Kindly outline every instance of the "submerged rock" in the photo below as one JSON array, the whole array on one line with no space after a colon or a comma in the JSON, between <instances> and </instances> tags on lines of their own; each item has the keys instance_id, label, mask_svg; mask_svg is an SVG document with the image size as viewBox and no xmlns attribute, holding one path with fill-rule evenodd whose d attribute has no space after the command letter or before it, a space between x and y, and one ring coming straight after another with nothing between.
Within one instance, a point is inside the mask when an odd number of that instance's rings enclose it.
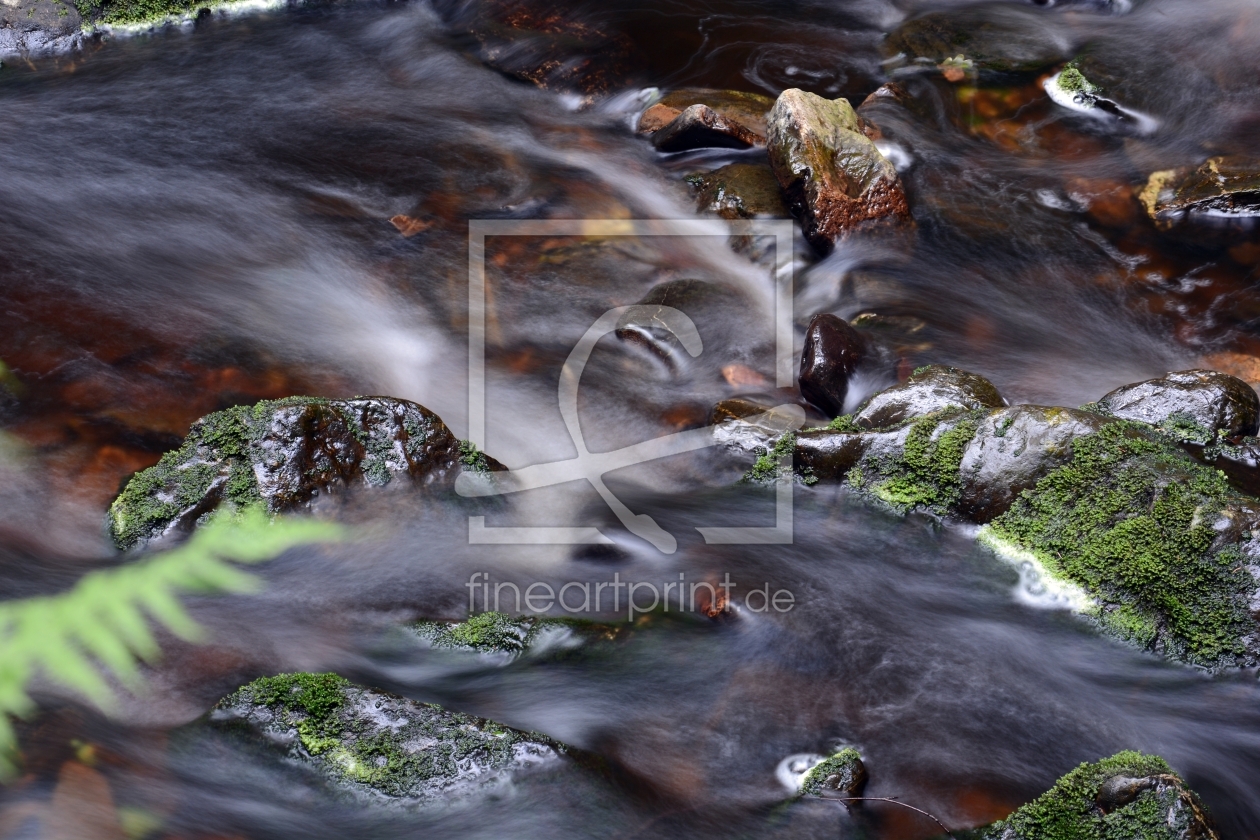
<instances>
[{"instance_id":1,"label":"submerged rock","mask_svg":"<svg viewBox=\"0 0 1260 840\"><path fill-rule=\"evenodd\" d=\"M830 417L834 417L842 413L849 390L849 382L862 363L874 355L865 337L842 319L834 315L824 313L814 316L807 328L799 373L799 384L802 396Z\"/></svg>"},{"instance_id":2,"label":"submerged rock","mask_svg":"<svg viewBox=\"0 0 1260 840\"><path fill-rule=\"evenodd\" d=\"M929 13L907 20L889 35L883 47L884 54L891 58L900 56L909 61L919 60L930 66L959 56L982 70L1008 72L1033 72L1051 66L1069 57L1072 45L1058 19L1043 12L991 3L959 9Z\"/></svg>"},{"instance_id":3,"label":"submerged rock","mask_svg":"<svg viewBox=\"0 0 1260 840\"><path fill-rule=\"evenodd\" d=\"M1009 817L978 832L984 840L1108 840L1139 837L1145 840L1218 840L1218 834L1198 797L1161 757L1126 751L1094 763L1084 763L1065 775L1046 793L1017 810Z\"/></svg>"},{"instance_id":4,"label":"submerged rock","mask_svg":"<svg viewBox=\"0 0 1260 840\"><path fill-rule=\"evenodd\" d=\"M109 531L116 545L124 551L161 538L189 532L221 505L264 504L270 513L290 512L310 505L318 496L358 484L384 486L400 475L422 486L453 487L456 476L462 471L487 472L505 468L453 435L437 415L412 402L386 397L363 397L347 400L295 397L232 408L211 414L194 423L181 448L165 454L156 465L133 476L109 510Z\"/></svg>"},{"instance_id":5,"label":"submerged rock","mask_svg":"<svg viewBox=\"0 0 1260 840\"><path fill-rule=\"evenodd\" d=\"M1256 434L1260 420L1260 399L1248 384L1230 375L1210 370L1189 370L1170 373L1163 377L1120 387L1107 394L1096 403L1098 409L1116 417L1144 422L1185 440L1206 444L1215 440Z\"/></svg>"},{"instance_id":6,"label":"submerged rock","mask_svg":"<svg viewBox=\"0 0 1260 840\"><path fill-rule=\"evenodd\" d=\"M773 99L762 94L708 89L680 89L665 94L643 112L638 123L638 132L653 135L677 119L688 109L697 105L702 105L724 121L738 126L756 140L748 145L765 145L767 130L766 116L775 103Z\"/></svg>"},{"instance_id":7,"label":"submerged rock","mask_svg":"<svg viewBox=\"0 0 1260 840\"><path fill-rule=\"evenodd\" d=\"M845 748L816 765L807 773L801 784L801 795L844 798L860 796L868 777L867 771L857 750L852 748Z\"/></svg>"},{"instance_id":8,"label":"submerged rock","mask_svg":"<svg viewBox=\"0 0 1260 840\"><path fill-rule=\"evenodd\" d=\"M1167 230L1184 221L1225 223L1250 220L1260 217L1260 160L1235 156L1212 157L1198 167L1159 171L1152 173L1138 198L1158 228Z\"/></svg>"},{"instance_id":9,"label":"submerged rock","mask_svg":"<svg viewBox=\"0 0 1260 840\"><path fill-rule=\"evenodd\" d=\"M788 211L783 201L778 182L771 168L765 164L733 163L709 172L697 172L688 176L687 181L695 191L698 209L731 220L763 217L784 218L788 216Z\"/></svg>"},{"instance_id":10,"label":"submerged rock","mask_svg":"<svg viewBox=\"0 0 1260 840\"><path fill-rule=\"evenodd\" d=\"M519 732L492 722L355 685L335 674L296 673L258 679L219 702L211 716L212 722L241 724L287 750L292 757L319 768L335 783L357 793L421 802L455 797L503 784L516 772L561 758L566 749L542 735Z\"/></svg>"},{"instance_id":11,"label":"submerged rock","mask_svg":"<svg viewBox=\"0 0 1260 840\"><path fill-rule=\"evenodd\" d=\"M415 631L434 647L491 653L495 652L514 655L525 651L536 638L544 620L534 616L514 618L504 613L490 611L469 617L466 621L450 623L426 621L415 624Z\"/></svg>"},{"instance_id":12,"label":"submerged rock","mask_svg":"<svg viewBox=\"0 0 1260 840\"><path fill-rule=\"evenodd\" d=\"M788 89L780 95L769 116L768 147L771 164L794 214L800 219L807 239L822 252L830 251L838 239L860 229L905 222L911 215L897 171L863 132L856 113L845 99L830 100L796 89Z\"/></svg>"},{"instance_id":13,"label":"submerged rock","mask_svg":"<svg viewBox=\"0 0 1260 840\"><path fill-rule=\"evenodd\" d=\"M804 481L842 481L857 492L901 512L924 510L986 525L980 538L1002 555L1038 566L1041 572L1083 594L1079 604L1104 632L1177 660L1212 667L1243 665L1260 660L1260 502L1232 487L1223 473L1194 459L1181 444L1181 437L1146 423L1090 411L1034 406L1001 407L996 390L983 378L946 368L920 370L910 381L874 397L858 413L838 418L826 429L801 431L793 437L793 467ZM1217 448L1244 464L1245 446Z\"/></svg>"}]
</instances>

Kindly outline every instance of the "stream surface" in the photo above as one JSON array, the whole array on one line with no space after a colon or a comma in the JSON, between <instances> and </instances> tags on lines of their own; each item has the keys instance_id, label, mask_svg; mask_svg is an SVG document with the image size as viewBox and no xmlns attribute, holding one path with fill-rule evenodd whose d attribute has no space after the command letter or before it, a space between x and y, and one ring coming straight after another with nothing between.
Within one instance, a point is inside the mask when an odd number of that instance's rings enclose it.
<instances>
[{"instance_id":1,"label":"stream surface","mask_svg":"<svg viewBox=\"0 0 1260 840\"><path fill-rule=\"evenodd\" d=\"M796 485L791 545L706 545L696 527L774 525L774 491L735 483L751 459L712 448L627 467L607 479L631 511L649 514L678 540L668 554L626 531L585 481L535 490L493 504L365 490L346 504L356 537L340 546L292 550L262 567L263 593L190 602L210 641L197 647L171 639L144 692L108 716L50 690L42 714L22 728L27 774L0 795L0 830L27 838L76 742L94 744L114 804L158 815L161 836L188 838L934 837L934 823L895 805L787 801L775 770L786 757L856 744L871 774L866 796L899 798L960 829L1002 818L1077 764L1130 748L1161 755L1200 793L1227 839L1260 838L1260 686L1251 672L1210 675L1100 637L954 524L874 510L833 487ZM631 130L644 88L717 87L771 94L793 86L858 103L896 72L879 53L884 34L922 7L872 0L796 3L657 0L553 6L554 16L598 30L600 89L540 88L487 67L475 3L363 3L283 9L102 42L75 56L6 63L0 74L0 355L22 386L0 409L6 440L0 485L0 597L63 591L87 571L127 561L110 546L101 523L119 484L176 445L196 418L223 407L293 394L385 394L419 402L468 435L469 219L695 219L684 174L751 157L728 149L661 156ZM946 363L990 377L1010 402L1079 406L1124 383L1260 351L1255 232L1240 246L1158 238L1127 190L1153 170L1223 153L1260 155L1260 10L1245 0L1139 0L1131 5L993 3L985 13L1120 57L1132 66L1128 103L1158 124L1142 138L1052 105L1031 76L993 91L949 83L934 70L897 76L926 106L922 116L881 126L897 143L916 227L912 240L854 240L821 259L794 233L794 353L812 314L881 315L907 365ZM596 318L671 279L703 279L728 291L694 318L705 352L671 361L609 335L597 345L581 381L578 410L587 447L601 453L704 424L717 401L742 394L787 401L775 380L774 284L768 269L730 249L717 220L709 236L491 236L486 240L486 451L513 469L575 456L556 401L565 356ZM316 773L204 720L216 700L256 675L334 669L358 682L543 733L604 760L552 764L473 804L410 810L341 796ZM651 612L614 641L502 661L427 649L401 627L419 618L463 618L473 572L504 582L734 580L735 613L715 622L695 612ZM609 545L470 545L470 514L492 525L601 526ZM747 591L791 591L791 611L749 609ZM101 797L56 800L90 820ZM538 45L522 43L510 57L527 65Z\"/></svg>"}]
</instances>

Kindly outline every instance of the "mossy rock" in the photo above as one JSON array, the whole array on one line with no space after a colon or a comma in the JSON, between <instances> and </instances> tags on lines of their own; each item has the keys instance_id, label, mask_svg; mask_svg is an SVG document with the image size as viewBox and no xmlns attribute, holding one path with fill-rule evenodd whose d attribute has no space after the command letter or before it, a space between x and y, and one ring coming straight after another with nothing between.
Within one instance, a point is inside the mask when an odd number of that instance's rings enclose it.
<instances>
[{"instance_id":1,"label":"mossy rock","mask_svg":"<svg viewBox=\"0 0 1260 840\"><path fill-rule=\"evenodd\" d=\"M984 840L1178 840L1218 840L1218 835L1197 796L1161 757L1126 751L1094 763L1082 764L1059 779L1051 790L1019 809L1008 818L979 833Z\"/></svg>"},{"instance_id":2,"label":"mossy rock","mask_svg":"<svg viewBox=\"0 0 1260 840\"><path fill-rule=\"evenodd\" d=\"M868 777L867 771L858 751L850 747L846 747L814 766L805 776L801 783L801 794L807 796L817 796L839 798L860 796Z\"/></svg>"},{"instance_id":3,"label":"mossy rock","mask_svg":"<svg viewBox=\"0 0 1260 840\"><path fill-rule=\"evenodd\" d=\"M515 655L525 651L535 639L545 620L535 616L527 616L515 618L504 613L491 611L477 614L462 622L451 623L428 621L419 622L414 627L417 633L436 648L503 653Z\"/></svg>"},{"instance_id":4,"label":"mossy rock","mask_svg":"<svg viewBox=\"0 0 1260 840\"><path fill-rule=\"evenodd\" d=\"M202 10L230 4L234 0L73 0L83 21L90 25L129 26L160 23L170 19L177 19L187 16L194 16Z\"/></svg>"},{"instance_id":5,"label":"mossy rock","mask_svg":"<svg viewBox=\"0 0 1260 840\"><path fill-rule=\"evenodd\" d=\"M317 497L355 485L383 486L400 476L424 486L450 487L460 471L486 472L504 467L455 437L437 415L414 403L387 397L363 397L347 400L293 397L219 411L195 422L181 447L164 455L156 465L135 475L110 507L108 527L116 546L126 551L154 540L187 534L221 505L243 506L263 504L270 513L290 512L310 506Z\"/></svg>"},{"instance_id":6,"label":"mossy rock","mask_svg":"<svg viewBox=\"0 0 1260 840\"><path fill-rule=\"evenodd\" d=\"M560 759L566 748L541 735L524 733L493 722L354 685L336 674L292 673L258 679L220 701L210 719L220 724L242 724L287 749L291 756L320 768L334 783L355 792L413 801L444 800L492 787L525 768Z\"/></svg>"},{"instance_id":7,"label":"mossy rock","mask_svg":"<svg viewBox=\"0 0 1260 840\"><path fill-rule=\"evenodd\" d=\"M969 398L992 402L997 393L971 381L972 375L954 371L920 394L903 384L871 399L862 411L835 419L828 428L796 433L792 451L794 473L805 481L841 481L855 492L899 512L921 511L987 524L980 537L1002 555L1035 560L1048 575L1082 590L1092 600L1087 612L1105 633L1176 660L1211 668L1248 665L1260 661L1260 631L1250 606L1260 597L1260 501L1235 489L1225 474L1195 458L1182 445L1184 428L1162 428L1093 411L1037 406L965 407ZM1213 402L1213 428L1242 428ZM1237 448L1208 446L1212 459L1225 456Z\"/></svg>"}]
</instances>

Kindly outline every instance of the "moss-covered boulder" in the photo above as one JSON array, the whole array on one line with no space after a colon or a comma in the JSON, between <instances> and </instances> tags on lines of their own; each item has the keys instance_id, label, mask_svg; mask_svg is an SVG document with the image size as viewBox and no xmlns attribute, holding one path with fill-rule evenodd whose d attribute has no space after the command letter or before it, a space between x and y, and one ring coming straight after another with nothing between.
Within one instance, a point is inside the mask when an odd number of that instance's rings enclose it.
<instances>
[{"instance_id":1,"label":"moss-covered boulder","mask_svg":"<svg viewBox=\"0 0 1260 840\"><path fill-rule=\"evenodd\" d=\"M902 224L910 219L910 209L895 167L865 134L853 107L844 98L829 100L798 89L787 89L780 95L769 115L768 150L772 167L793 212L800 220L804 234L819 251L829 252L840 238L865 229Z\"/></svg>"},{"instance_id":2,"label":"moss-covered boulder","mask_svg":"<svg viewBox=\"0 0 1260 840\"><path fill-rule=\"evenodd\" d=\"M119 549L132 549L154 540L186 534L221 505L264 505L270 513L290 512L311 506L317 498L353 485L383 486L400 477L422 486L449 488L462 470L486 472L504 467L455 437L437 415L414 403L387 397L364 397L347 400L295 397L232 408L211 414L194 423L181 448L165 454L156 465L133 476L109 510L109 531Z\"/></svg>"},{"instance_id":3,"label":"moss-covered boulder","mask_svg":"<svg viewBox=\"0 0 1260 840\"><path fill-rule=\"evenodd\" d=\"M803 778L800 791L802 795L839 798L860 796L869 776L858 751L851 747L846 747L815 765Z\"/></svg>"},{"instance_id":4,"label":"moss-covered boulder","mask_svg":"<svg viewBox=\"0 0 1260 840\"><path fill-rule=\"evenodd\" d=\"M1197 840L1218 840L1218 836L1198 797L1161 757L1126 751L1094 763L1085 763L1065 775L1046 793L1019 809L1009 817L979 832L984 840Z\"/></svg>"},{"instance_id":5,"label":"moss-covered boulder","mask_svg":"<svg viewBox=\"0 0 1260 840\"><path fill-rule=\"evenodd\" d=\"M1013 561L1034 563L1043 573L1083 593L1084 610L1105 632L1176 660L1212 668L1256 663L1260 658L1260 501L1240 490L1223 474L1182 445L1184 435L1145 423L1091 411L1035 406L992 407L1000 398L987 380L943 368L921 370L911 381L874 397L856 413L838 418L827 428L798 432L792 439L793 468L805 482L840 481L857 493L899 512L921 510L986 525L980 538ZM1214 458L1243 452L1244 446L1209 447Z\"/></svg>"},{"instance_id":6,"label":"moss-covered boulder","mask_svg":"<svg viewBox=\"0 0 1260 840\"><path fill-rule=\"evenodd\" d=\"M542 735L525 733L482 719L355 685L334 674L294 673L258 679L220 701L210 717L214 723L248 728L289 753L291 757L317 768L337 785L358 793L415 801L445 799L489 788L530 767L560 759L566 749Z\"/></svg>"}]
</instances>

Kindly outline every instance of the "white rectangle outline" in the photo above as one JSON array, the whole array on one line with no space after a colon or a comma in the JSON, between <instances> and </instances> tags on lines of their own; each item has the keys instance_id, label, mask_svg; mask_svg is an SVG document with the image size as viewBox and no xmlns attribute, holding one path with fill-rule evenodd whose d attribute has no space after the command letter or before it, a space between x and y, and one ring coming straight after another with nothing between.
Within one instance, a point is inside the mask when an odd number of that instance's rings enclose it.
<instances>
[{"instance_id":1,"label":"white rectangle outline","mask_svg":"<svg viewBox=\"0 0 1260 840\"><path fill-rule=\"evenodd\" d=\"M775 238L774 302L776 387L785 388L793 386L795 363L793 317L794 271L793 252L794 224L787 220L703 220L601 219L493 220L469 219L469 306L468 317L469 353L469 406L467 439L484 451L486 444L486 386L485 363L486 316L485 241L487 236L771 236ZM469 541L473 544L557 544L608 543L612 542L594 527L485 526L485 516L469 516ZM788 480L776 484L776 524L772 527L725 527L697 528L708 544L792 544L792 482Z\"/></svg>"}]
</instances>

